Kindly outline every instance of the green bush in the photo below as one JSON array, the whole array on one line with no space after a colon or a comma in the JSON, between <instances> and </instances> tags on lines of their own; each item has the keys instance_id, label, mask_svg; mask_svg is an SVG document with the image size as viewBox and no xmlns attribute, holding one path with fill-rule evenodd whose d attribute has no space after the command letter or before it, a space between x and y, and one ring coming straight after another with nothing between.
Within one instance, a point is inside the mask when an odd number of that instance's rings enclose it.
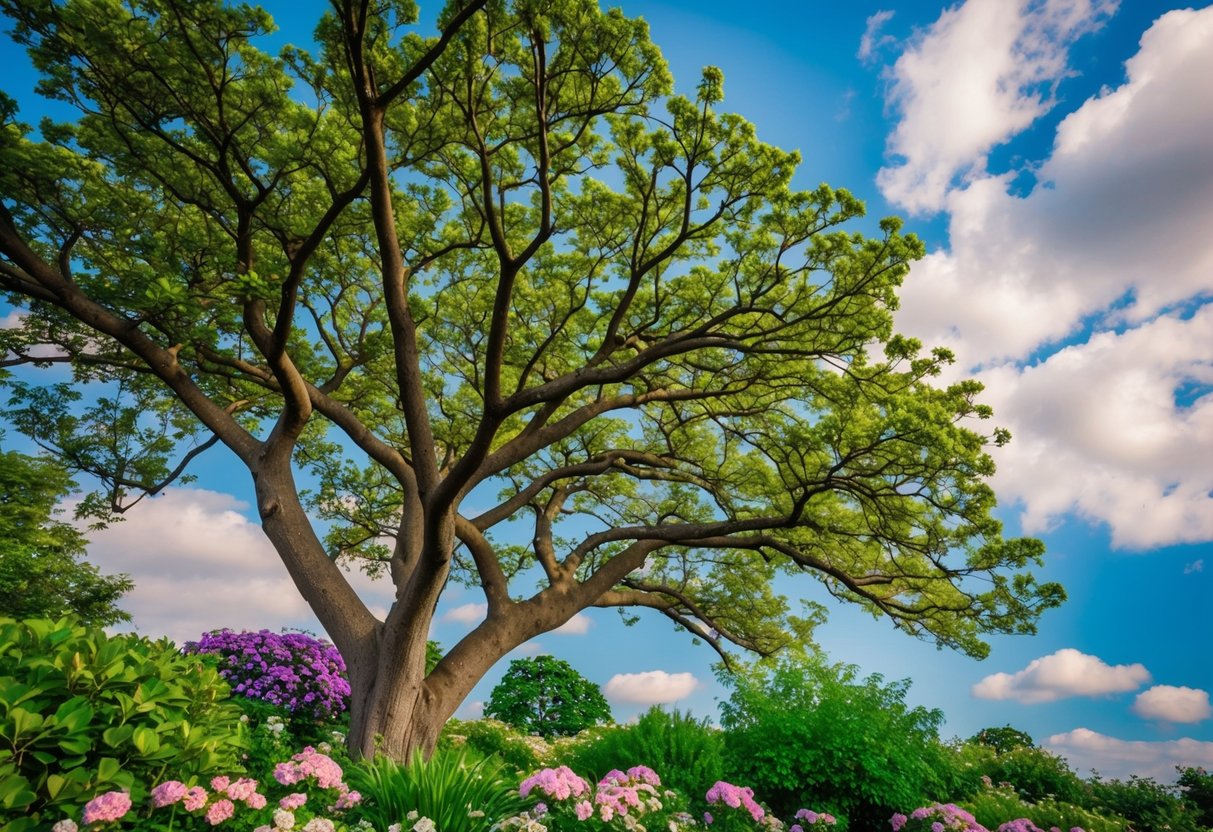
<instances>
[{"instance_id":1,"label":"green bush","mask_svg":"<svg viewBox=\"0 0 1213 832\"><path fill-rule=\"evenodd\" d=\"M854 666L830 665L819 658L803 658L752 668L736 675L720 677L732 690L729 700L722 704L722 722L725 729L726 774L731 782L747 785L780 816L787 817L802 807L829 812L858 830L884 828L893 812L950 798L938 773L946 766L937 731L943 717L940 711L909 707L904 701L909 682L886 683L879 675L860 680Z\"/></svg>"},{"instance_id":2,"label":"green bush","mask_svg":"<svg viewBox=\"0 0 1213 832\"><path fill-rule=\"evenodd\" d=\"M1181 769L1177 767L1179 774L1177 783L1183 802L1195 812L1199 823L1206 827L1213 828L1213 777L1203 767L1189 767Z\"/></svg>"},{"instance_id":3,"label":"green bush","mask_svg":"<svg viewBox=\"0 0 1213 832\"><path fill-rule=\"evenodd\" d=\"M658 772L664 787L674 789L689 797L697 816L704 810L704 795L715 782L724 778L724 735L709 724L677 711L667 712L655 707L643 714L635 724L601 730L593 737L573 747L561 760L573 770L592 775L595 781L613 769L624 770L642 764Z\"/></svg>"},{"instance_id":4,"label":"green bush","mask_svg":"<svg viewBox=\"0 0 1213 832\"><path fill-rule=\"evenodd\" d=\"M235 770L243 744L239 708L228 700L228 687L211 663L181 654L169 640L152 641L132 635L108 636L100 630L86 628L73 619L17 621L0 617L0 830L12 832L46 826L64 816L77 816L84 803L101 792L125 788L137 804L146 798L149 786L165 775L192 781Z\"/></svg>"},{"instance_id":5,"label":"green bush","mask_svg":"<svg viewBox=\"0 0 1213 832\"><path fill-rule=\"evenodd\" d=\"M526 805L519 795L516 780L506 774L502 764L492 759L472 761L467 752L460 749L439 749L427 763L418 753L409 764L401 764L382 756L370 761L351 765L346 772L346 780L363 798L358 813L377 829L387 829L389 825L402 822L413 812L430 819L439 832L488 832L497 821L522 812Z\"/></svg>"},{"instance_id":6,"label":"green bush","mask_svg":"<svg viewBox=\"0 0 1213 832\"><path fill-rule=\"evenodd\" d=\"M493 719L466 721L452 719L445 725L439 741L439 748L443 750L463 748L479 757L497 759L521 777L525 776L542 767L546 762L542 753L547 744L535 738L524 736L504 723Z\"/></svg>"},{"instance_id":7,"label":"green bush","mask_svg":"<svg viewBox=\"0 0 1213 832\"><path fill-rule=\"evenodd\" d=\"M1118 815L1128 820L1136 832L1196 832L1200 829L1199 814L1193 807L1184 804L1173 790L1149 778L1134 777L1126 781L1116 780L1105 781L1095 780L1089 781L1090 800L1088 804L1104 812Z\"/></svg>"},{"instance_id":8,"label":"green bush","mask_svg":"<svg viewBox=\"0 0 1213 832\"><path fill-rule=\"evenodd\" d=\"M1085 804L1089 801L1086 784L1072 770L1064 759L1042 748L1030 747L1018 747L991 757L984 772L996 784L1009 783L1022 798L1034 802L1050 797L1067 803Z\"/></svg>"},{"instance_id":9,"label":"green bush","mask_svg":"<svg viewBox=\"0 0 1213 832\"><path fill-rule=\"evenodd\" d=\"M1023 800L1011 787L992 787L984 789L958 804L972 813L978 822L987 829L996 830L1002 824L1018 818L1026 818L1042 829L1058 828L1064 830L1079 827L1087 832L1128 832L1128 825L1125 819L1096 812L1074 804L1049 798L1034 802Z\"/></svg>"}]
</instances>

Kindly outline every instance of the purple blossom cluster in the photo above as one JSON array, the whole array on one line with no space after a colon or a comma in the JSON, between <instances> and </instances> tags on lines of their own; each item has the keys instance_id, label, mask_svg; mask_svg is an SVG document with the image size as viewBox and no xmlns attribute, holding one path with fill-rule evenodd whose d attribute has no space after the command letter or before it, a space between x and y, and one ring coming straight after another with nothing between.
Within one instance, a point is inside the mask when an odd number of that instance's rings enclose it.
<instances>
[{"instance_id":1,"label":"purple blossom cluster","mask_svg":"<svg viewBox=\"0 0 1213 832\"><path fill-rule=\"evenodd\" d=\"M718 781L706 792L706 802L711 805L723 805L734 808L744 808L751 816L755 822L761 822L765 814L765 810L753 800L753 790L748 787L741 787L722 781Z\"/></svg>"},{"instance_id":2,"label":"purple blossom cluster","mask_svg":"<svg viewBox=\"0 0 1213 832\"><path fill-rule=\"evenodd\" d=\"M344 660L333 645L301 633L276 634L268 630L239 632L224 629L206 633L198 642L186 642L186 652L213 654L220 657L219 671L232 687L233 693L252 699L259 699L284 708L294 714L301 714L320 720L331 718L347 708L350 691Z\"/></svg>"},{"instance_id":3,"label":"purple blossom cluster","mask_svg":"<svg viewBox=\"0 0 1213 832\"><path fill-rule=\"evenodd\" d=\"M789 832L805 832L806 828L817 829L836 824L836 819L831 813L819 813L806 808L801 808L795 814L795 822L789 828Z\"/></svg>"},{"instance_id":4,"label":"purple blossom cluster","mask_svg":"<svg viewBox=\"0 0 1213 832\"><path fill-rule=\"evenodd\" d=\"M972 814L954 804L949 803L916 808L909 816L899 813L894 814L890 820L893 832L900 832L904 829L908 832L916 832L930 830L930 832L989 832L982 825L978 823Z\"/></svg>"},{"instance_id":5,"label":"purple blossom cluster","mask_svg":"<svg viewBox=\"0 0 1213 832\"><path fill-rule=\"evenodd\" d=\"M566 800L572 797L589 796L590 784L566 766L555 768L545 768L522 781L519 791L521 797L528 797L534 789L551 799L559 801Z\"/></svg>"},{"instance_id":6,"label":"purple blossom cluster","mask_svg":"<svg viewBox=\"0 0 1213 832\"><path fill-rule=\"evenodd\" d=\"M625 817L630 813L641 814L647 811L656 811L662 808L657 789L660 785L660 778L652 769L645 766L633 766L626 773L615 769L609 772L599 781L594 798L594 804L601 819L607 823L615 816ZM579 804L576 811L580 820L593 813L593 806L587 810Z\"/></svg>"}]
</instances>

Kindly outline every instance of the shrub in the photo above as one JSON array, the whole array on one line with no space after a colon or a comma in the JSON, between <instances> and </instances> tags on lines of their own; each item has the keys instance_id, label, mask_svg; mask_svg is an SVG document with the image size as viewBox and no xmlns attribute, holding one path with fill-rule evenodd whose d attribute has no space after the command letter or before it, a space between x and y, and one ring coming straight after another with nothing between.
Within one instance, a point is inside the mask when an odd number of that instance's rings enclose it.
<instances>
[{"instance_id":1,"label":"shrub","mask_svg":"<svg viewBox=\"0 0 1213 832\"><path fill-rule=\"evenodd\" d=\"M187 642L185 649L190 652L217 655L220 673L230 682L234 695L261 700L285 709L292 715L318 721L330 720L347 710L350 688L343 659L333 645L302 633L275 634L267 630L239 633L224 629L207 633L197 642Z\"/></svg>"},{"instance_id":2,"label":"shrub","mask_svg":"<svg viewBox=\"0 0 1213 832\"><path fill-rule=\"evenodd\" d=\"M890 822L893 832L940 832L944 830L951 832L988 832L972 814L955 804L935 804L914 809L908 816L903 814L894 814Z\"/></svg>"},{"instance_id":3,"label":"shrub","mask_svg":"<svg viewBox=\"0 0 1213 832\"><path fill-rule=\"evenodd\" d=\"M493 719L466 721L452 719L447 722L439 739L440 750L463 748L479 757L494 757L513 771L520 777L541 767L547 762L544 752L548 750L547 744L533 737L523 736L504 723Z\"/></svg>"},{"instance_id":4,"label":"shrub","mask_svg":"<svg viewBox=\"0 0 1213 832\"><path fill-rule=\"evenodd\" d=\"M1049 830L1055 827L1062 830L1070 830L1077 827L1088 832L1126 832L1126 821L1122 818L1109 816L1077 805L1049 798L1036 802L1025 801L1011 788L1005 786L986 788L961 803L986 829L996 829L1010 821L1018 819L1027 819L1042 829Z\"/></svg>"},{"instance_id":5,"label":"shrub","mask_svg":"<svg viewBox=\"0 0 1213 832\"><path fill-rule=\"evenodd\" d=\"M968 740L968 742L988 746L998 753L1003 753L1019 748L1034 748L1035 744L1031 736L1007 725L1002 727L991 727L983 729Z\"/></svg>"},{"instance_id":6,"label":"shrub","mask_svg":"<svg viewBox=\"0 0 1213 832\"><path fill-rule=\"evenodd\" d=\"M1182 803L1172 789L1158 783L1150 778L1134 777L1126 781L1116 780L1105 781L1093 780L1088 784L1091 795L1089 804L1105 812L1122 817L1129 821L1136 832L1195 832L1201 828L1197 812Z\"/></svg>"},{"instance_id":7,"label":"shrub","mask_svg":"<svg viewBox=\"0 0 1213 832\"><path fill-rule=\"evenodd\" d=\"M830 665L819 658L804 658L773 665L760 665L721 680L733 688L728 701L721 704L726 746L726 774L735 782L748 783L783 818L805 805L831 813L858 829L874 829L887 823L889 816L900 807L919 805L945 797L937 770L944 766L937 733L942 713L905 705L908 682L887 683L878 675L859 680L854 666Z\"/></svg>"},{"instance_id":8,"label":"shrub","mask_svg":"<svg viewBox=\"0 0 1213 832\"><path fill-rule=\"evenodd\" d=\"M503 830L532 830L536 819L551 832L641 832L648 829L676 832L690 831L696 824L686 811L681 795L663 787L658 773L646 766L634 766L625 771L611 770L594 786L566 766L540 770L524 780L519 787L519 794L534 805L528 812L508 819L500 825Z\"/></svg>"},{"instance_id":9,"label":"shrub","mask_svg":"<svg viewBox=\"0 0 1213 832\"><path fill-rule=\"evenodd\" d=\"M1088 800L1086 785L1073 771L1064 759L1042 748L1018 747L988 758L984 772L995 783L1009 783L1021 797L1028 801L1034 802L1050 797L1068 803L1083 804Z\"/></svg>"},{"instance_id":10,"label":"shrub","mask_svg":"<svg viewBox=\"0 0 1213 832\"><path fill-rule=\"evenodd\" d=\"M1177 767L1179 774L1177 785L1184 803L1193 809L1196 814L1198 822L1207 827L1213 827L1213 777L1204 768L1196 767L1189 767L1181 769Z\"/></svg>"},{"instance_id":11,"label":"shrub","mask_svg":"<svg viewBox=\"0 0 1213 832\"><path fill-rule=\"evenodd\" d=\"M677 711L667 712L655 707L643 714L635 724L605 729L573 747L561 760L575 770L590 773L598 777L613 769L624 770L641 762L662 773L664 785L690 797L692 806L698 816L705 809L704 796L710 786L724 777L724 737L721 731L711 728L706 719L702 721Z\"/></svg>"},{"instance_id":12,"label":"shrub","mask_svg":"<svg viewBox=\"0 0 1213 832\"><path fill-rule=\"evenodd\" d=\"M146 799L150 781L170 766L181 778L196 780L234 768L243 745L239 709L228 699L228 685L209 662L179 652L169 640L152 641L132 635L107 636L103 631L83 627L73 619L16 621L0 617L0 824L9 832L45 826L63 816L76 816L88 800L103 792L125 790L136 803Z\"/></svg>"},{"instance_id":13,"label":"shrub","mask_svg":"<svg viewBox=\"0 0 1213 832\"><path fill-rule=\"evenodd\" d=\"M521 812L525 805L514 786L514 781L506 776L500 763L487 758L473 763L463 750L438 750L427 763L418 753L409 764L401 764L382 756L350 766L346 779L364 798L358 812L378 830L386 830L390 825L399 823L414 812L413 819L428 818L439 832L487 832L498 820Z\"/></svg>"}]
</instances>

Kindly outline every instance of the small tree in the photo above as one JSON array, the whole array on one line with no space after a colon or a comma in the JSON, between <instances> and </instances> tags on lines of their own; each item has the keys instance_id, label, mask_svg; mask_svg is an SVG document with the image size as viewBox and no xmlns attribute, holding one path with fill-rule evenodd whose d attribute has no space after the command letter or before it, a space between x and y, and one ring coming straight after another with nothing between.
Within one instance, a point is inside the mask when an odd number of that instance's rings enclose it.
<instances>
[{"instance_id":1,"label":"small tree","mask_svg":"<svg viewBox=\"0 0 1213 832\"><path fill-rule=\"evenodd\" d=\"M550 738L556 736L571 736L591 726L612 721L610 708L599 687L580 675L569 663L551 656L543 656L513 660L503 678L493 690L485 707L485 715L496 718L524 732Z\"/></svg>"},{"instance_id":2,"label":"small tree","mask_svg":"<svg viewBox=\"0 0 1213 832\"><path fill-rule=\"evenodd\" d=\"M1001 727L992 727L984 728L967 741L987 746L1000 754L1019 748L1034 748L1035 744L1031 736L1008 725Z\"/></svg>"},{"instance_id":3,"label":"small tree","mask_svg":"<svg viewBox=\"0 0 1213 832\"><path fill-rule=\"evenodd\" d=\"M87 541L78 529L57 518L57 504L76 486L64 468L55 461L10 451L0 453L0 613L17 619L38 618L57 619L69 614L76 615L85 626L103 626L130 620L129 614L116 607L119 598L134 586L128 575L103 576L94 565L83 561Z\"/></svg>"}]
</instances>

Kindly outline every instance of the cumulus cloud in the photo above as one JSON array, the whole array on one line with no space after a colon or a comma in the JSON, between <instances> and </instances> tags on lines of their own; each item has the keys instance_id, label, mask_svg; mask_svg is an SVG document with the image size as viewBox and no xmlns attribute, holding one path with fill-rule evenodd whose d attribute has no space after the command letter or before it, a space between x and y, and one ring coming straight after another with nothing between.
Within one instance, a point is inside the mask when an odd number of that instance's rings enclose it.
<instances>
[{"instance_id":1,"label":"cumulus cloud","mask_svg":"<svg viewBox=\"0 0 1213 832\"><path fill-rule=\"evenodd\" d=\"M888 101L901 117L887 145L896 162L880 171L877 182L887 199L915 213L941 210L956 183L984 170L987 152L1028 127L1053 106L1052 88L1067 72L1067 49L1076 38L1098 27L1116 9L1116 0L1069 0L1065 2L1032 3L1027 0L972 0L946 10L901 56L889 72L892 80Z\"/></svg>"},{"instance_id":2,"label":"cumulus cloud","mask_svg":"<svg viewBox=\"0 0 1213 832\"><path fill-rule=\"evenodd\" d=\"M637 673L616 674L604 685L604 691L607 697L615 701L645 705L664 704L674 702L691 694L699 685L699 681L692 673L686 672L672 674L662 670L655 670Z\"/></svg>"},{"instance_id":3,"label":"cumulus cloud","mask_svg":"<svg viewBox=\"0 0 1213 832\"><path fill-rule=\"evenodd\" d=\"M1151 680L1149 672L1140 664L1110 666L1098 658L1071 648L1065 648L1053 654L1031 661L1024 670L1011 674L1001 672L987 676L972 687L972 694L978 698L998 700L1012 700L1027 704L1046 702L1074 696L1094 696L1134 690Z\"/></svg>"},{"instance_id":4,"label":"cumulus cloud","mask_svg":"<svg viewBox=\"0 0 1213 832\"><path fill-rule=\"evenodd\" d=\"M860 60L866 63L874 58L874 53L887 44L895 42L894 38L889 35L880 35L880 29L895 15L893 10L880 10L868 17L866 21L866 27L860 41L857 56Z\"/></svg>"},{"instance_id":5,"label":"cumulus cloud","mask_svg":"<svg viewBox=\"0 0 1213 832\"><path fill-rule=\"evenodd\" d=\"M1198 559L1185 565L1183 569L1183 574L1187 575L1202 572L1204 566L1203 559Z\"/></svg>"},{"instance_id":6,"label":"cumulus cloud","mask_svg":"<svg viewBox=\"0 0 1213 832\"><path fill-rule=\"evenodd\" d=\"M593 623L589 616L583 613L577 613L561 626L551 631L553 634L568 635L582 635L587 633L591 627Z\"/></svg>"},{"instance_id":7,"label":"cumulus cloud","mask_svg":"<svg viewBox=\"0 0 1213 832\"><path fill-rule=\"evenodd\" d=\"M1203 690L1180 686L1157 685L1137 695L1132 711L1143 718L1178 723L1194 723L1202 721L1213 715L1208 692Z\"/></svg>"},{"instance_id":8,"label":"cumulus cloud","mask_svg":"<svg viewBox=\"0 0 1213 832\"><path fill-rule=\"evenodd\" d=\"M1125 779L1132 775L1151 777L1162 783L1174 782L1176 776L1175 766L1213 768L1213 743L1188 738L1166 741L1127 741L1107 736L1085 728L1080 728L1051 736L1043 743L1049 749L1067 758L1076 771L1097 770L1103 778Z\"/></svg>"},{"instance_id":9,"label":"cumulus cloud","mask_svg":"<svg viewBox=\"0 0 1213 832\"><path fill-rule=\"evenodd\" d=\"M453 608L444 613L441 618L442 621L472 625L480 623L487 615L488 608L487 603L480 603L470 602Z\"/></svg>"},{"instance_id":10,"label":"cumulus cloud","mask_svg":"<svg viewBox=\"0 0 1213 832\"><path fill-rule=\"evenodd\" d=\"M132 614L134 628L151 637L168 636L178 643L196 639L204 632L216 628L280 630L284 627L323 632L260 528L242 513L248 506L230 495L201 489L175 488L140 503L121 521L104 530L89 533L88 558L105 573L128 572L136 585L118 604ZM384 582L375 582L360 573L347 576L371 608L382 613L391 600Z\"/></svg>"},{"instance_id":11,"label":"cumulus cloud","mask_svg":"<svg viewBox=\"0 0 1213 832\"><path fill-rule=\"evenodd\" d=\"M1213 224L1213 116L1213 101L1199 80L1213 76L1213 9L1173 11L1159 18L1142 37L1139 51L1126 64L1126 82L1085 102L1059 123L1051 155L1036 171L1038 185L1024 197L1010 193L1010 175L973 174L967 187L948 193L949 245L916 264L902 292L898 329L929 344L950 346L958 355L956 374L977 370L1000 422L1016 439L995 455L1000 469L994 485L1004 503L1020 502L1025 530L1038 534L1070 511L1111 526L1116 547L1140 548L1213 539L1213 472L1197 463L1213 454L1213 366L1207 346L1213 339L1213 250L1207 231Z\"/></svg>"}]
</instances>

